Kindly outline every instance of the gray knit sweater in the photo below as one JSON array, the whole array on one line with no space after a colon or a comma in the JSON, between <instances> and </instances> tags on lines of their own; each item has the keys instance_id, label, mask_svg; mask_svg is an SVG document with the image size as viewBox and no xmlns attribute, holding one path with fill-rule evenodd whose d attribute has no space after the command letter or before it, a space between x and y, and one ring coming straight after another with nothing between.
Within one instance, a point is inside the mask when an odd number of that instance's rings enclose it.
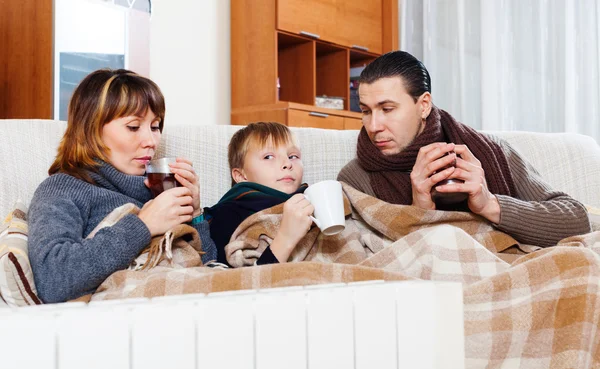
<instances>
[{"instance_id":1,"label":"gray knit sweater","mask_svg":"<svg viewBox=\"0 0 600 369\"><path fill-rule=\"evenodd\" d=\"M84 239L113 209L130 202L141 208L152 197L150 192L143 182L145 177L126 175L108 164L103 164L97 173L90 173L95 185L65 174L54 174L41 183L34 195L28 212L29 226L29 236L28 243L30 260L39 297L45 302L50 303L67 301L91 293L109 276L116 271L125 269L150 242L152 236L146 225L135 215L127 215L111 227L102 229L91 239ZM202 256L204 262L216 259L216 248L211 238L207 221L195 226L199 233L203 249L207 253Z\"/></svg>"},{"instance_id":2,"label":"gray knit sweater","mask_svg":"<svg viewBox=\"0 0 600 369\"><path fill-rule=\"evenodd\" d=\"M590 222L585 207L579 202L562 192L553 190L541 177L532 165L527 161L505 141L494 136L487 135L501 146L507 158L513 177L517 193L517 198L501 195L496 195L500 205L500 222L494 226L510 235L522 243L540 246L553 246L561 239L571 236L591 232ZM337 179L348 184L364 193L375 196L374 192L370 183L370 176L359 164L356 158L345 166L340 172Z\"/></svg>"}]
</instances>

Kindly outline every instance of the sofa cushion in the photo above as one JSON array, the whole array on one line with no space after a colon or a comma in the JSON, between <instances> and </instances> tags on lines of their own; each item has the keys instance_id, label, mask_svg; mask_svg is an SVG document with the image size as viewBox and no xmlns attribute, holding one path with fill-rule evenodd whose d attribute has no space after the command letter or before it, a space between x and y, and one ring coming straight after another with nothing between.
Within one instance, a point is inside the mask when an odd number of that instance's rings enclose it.
<instances>
[{"instance_id":1,"label":"sofa cushion","mask_svg":"<svg viewBox=\"0 0 600 369\"><path fill-rule=\"evenodd\" d=\"M29 262L27 242L28 238L27 213L27 209L25 205L18 200L13 209L5 219L0 229L0 295L7 304L12 307L41 304L41 300L38 298L31 267Z\"/></svg>"},{"instance_id":2,"label":"sofa cushion","mask_svg":"<svg viewBox=\"0 0 600 369\"><path fill-rule=\"evenodd\" d=\"M231 187L231 179L227 156L228 145L232 135L243 126L198 126L184 125L180 126L166 125L163 133L160 146L155 157L172 156L184 156L192 161L200 182L202 206L213 206ZM310 184L325 180L335 180L341 168L355 156L358 131L329 130L312 128L304 128L290 127L295 136L302 151L302 158L304 169L303 181Z\"/></svg>"},{"instance_id":3,"label":"sofa cushion","mask_svg":"<svg viewBox=\"0 0 600 369\"><path fill-rule=\"evenodd\" d=\"M548 183L556 190L563 191L584 204L600 208L600 147L592 137L570 133L539 133L514 131L494 132L485 132L506 140L529 162L534 166L544 179Z\"/></svg>"}]
</instances>

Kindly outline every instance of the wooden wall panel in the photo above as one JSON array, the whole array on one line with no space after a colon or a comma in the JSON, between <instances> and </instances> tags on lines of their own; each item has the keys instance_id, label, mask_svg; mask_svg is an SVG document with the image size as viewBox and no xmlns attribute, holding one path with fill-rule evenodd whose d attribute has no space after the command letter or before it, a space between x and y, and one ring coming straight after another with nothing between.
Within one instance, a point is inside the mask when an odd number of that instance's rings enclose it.
<instances>
[{"instance_id":1,"label":"wooden wall panel","mask_svg":"<svg viewBox=\"0 0 600 369\"><path fill-rule=\"evenodd\" d=\"M277 35L274 31L276 19L275 0L231 0L231 83L232 89L231 108L234 109L246 106L275 103L277 97ZM212 71L205 71L206 74Z\"/></svg>"},{"instance_id":2,"label":"wooden wall panel","mask_svg":"<svg viewBox=\"0 0 600 369\"><path fill-rule=\"evenodd\" d=\"M26 118L51 119L53 108L53 0L0 0L0 119L13 119Z\"/></svg>"},{"instance_id":3,"label":"wooden wall panel","mask_svg":"<svg viewBox=\"0 0 600 369\"><path fill-rule=\"evenodd\" d=\"M383 10L383 54L392 51L399 50L399 13L398 13L400 4L398 2L402 0L383 0L382 6Z\"/></svg>"}]
</instances>

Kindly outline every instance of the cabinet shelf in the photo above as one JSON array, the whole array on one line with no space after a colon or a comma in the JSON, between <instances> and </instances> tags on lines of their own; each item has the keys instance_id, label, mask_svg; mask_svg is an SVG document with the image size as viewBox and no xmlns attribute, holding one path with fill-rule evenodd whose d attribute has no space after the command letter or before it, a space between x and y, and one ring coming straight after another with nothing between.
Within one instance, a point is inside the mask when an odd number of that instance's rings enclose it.
<instances>
[{"instance_id":1,"label":"cabinet shelf","mask_svg":"<svg viewBox=\"0 0 600 369\"><path fill-rule=\"evenodd\" d=\"M313 104L315 91L315 46L314 41L283 34L278 34L277 65L279 84L279 99L283 101L291 101L306 104Z\"/></svg>"},{"instance_id":2,"label":"cabinet shelf","mask_svg":"<svg viewBox=\"0 0 600 369\"><path fill-rule=\"evenodd\" d=\"M356 109L356 98L350 88L350 69L367 64L385 52L397 49L397 0L345 0L344 4L334 0L235 0L231 5L232 124L245 124L261 120L278 121L288 125L343 129L355 129L361 127L360 114L349 110ZM343 98L343 110L319 108L314 105L317 95Z\"/></svg>"}]
</instances>

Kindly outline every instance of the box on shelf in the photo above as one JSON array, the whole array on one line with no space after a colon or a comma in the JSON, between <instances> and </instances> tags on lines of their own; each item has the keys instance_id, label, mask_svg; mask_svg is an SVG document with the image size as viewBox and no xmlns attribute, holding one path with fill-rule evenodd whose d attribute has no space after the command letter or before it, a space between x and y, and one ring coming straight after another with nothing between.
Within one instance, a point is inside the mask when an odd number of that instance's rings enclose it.
<instances>
[{"instance_id":1,"label":"box on shelf","mask_svg":"<svg viewBox=\"0 0 600 369\"><path fill-rule=\"evenodd\" d=\"M324 95L322 96L316 96L315 99L315 106L319 107L332 109L343 110L344 108L344 98L340 97L328 96Z\"/></svg>"}]
</instances>

